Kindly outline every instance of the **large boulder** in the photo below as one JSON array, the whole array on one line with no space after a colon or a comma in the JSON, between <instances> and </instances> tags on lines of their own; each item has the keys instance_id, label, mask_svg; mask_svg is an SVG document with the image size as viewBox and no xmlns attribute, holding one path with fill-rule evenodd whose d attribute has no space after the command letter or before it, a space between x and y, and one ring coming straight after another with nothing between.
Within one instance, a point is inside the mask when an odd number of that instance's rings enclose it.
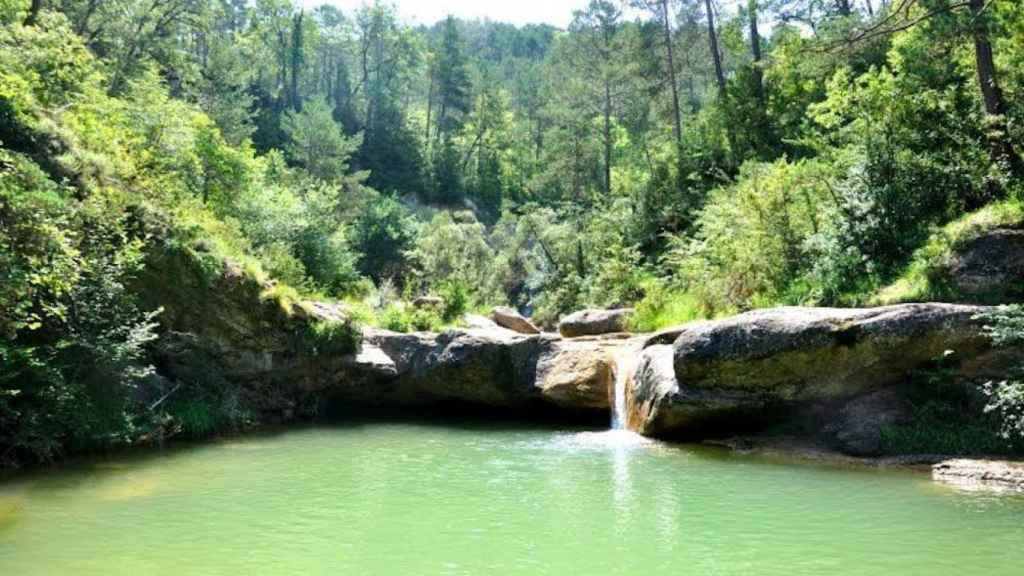
<instances>
[{"instance_id":1,"label":"large boulder","mask_svg":"<svg viewBox=\"0 0 1024 576\"><path fill-rule=\"evenodd\" d=\"M629 322L634 313L634 309L630 308L608 310L584 310L573 313L563 318L560 322L558 328L560 334L568 338L629 332Z\"/></svg>"},{"instance_id":2,"label":"large boulder","mask_svg":"<svg viewBox=\"0 0 1024 576\"><path fill-rule=\"evenodd\" d=\"M350 370L339 378L332 391L335 399L362 403L396 405L427 405L448 401L511 409L526 409L532 406L552 406L582 412L608 411L609 407L609 391L614 371L609 349L618 345L615 341L567 342L550 335L524 335L500 328L452 330L441 334L423 333L403 334L380 330L368 329L364 331L363 353L349 361Z\"/></svg>"},{"instance_id":3,"label":"large boulder","mask_svg":"<svg viewBox=\"0 0 1024 576\"><path fill-rule=\"evenodd\" d=\"M576 408L581 407L607 411L610 407L610 398L615 376L615 365L612 353L608 350L590 343L567 341L555 341L544 351L537 365L536 385L544 398L558 405Z\"/></svg>"},{"instance_id":4,"label":"large boulder","mask_svg":"<svg viewBox=\"0 0 1024 576\"><path fill-rule=\"evenodd\" d=\"M969 364L990 347L976 316L984 308L941 304L912 304L870 309L781 308L752 312L724 320L695 323L681 330L672 347L656 343L646 349L629 394L630 421L637 430L648 435L702 434L728 426L749 426L792 407L814 403L840 403L902 381L907 374L952 350ZM852 431L851 444L862 442L863 433Z\"/></svg>"},{"instance_id":5,"label":"large boulder","mask_svg":"<svg viewBox=\"0 0 1024 576\"><path fill-rule=\"evenodd\" d=\"M711 390L679 385L673 366L673 346L657 344L643 349L635 372L627 388L627 422L630 429L647 436L691 436L705 434L719 422L731 418L737 419L761 405L752 402L748 395L735 392Z\"/></svg>"},{"instance_id":6,"label":"large boulder","mask_svg":"<svg viewBox=\"0 0 1024 576\"><path fill-rule=\"evenodd\" d=\"M491 319L497 325L510 330L523 334L533 335L541 333L541 330L529 320L521 315L514 309L507 307L495 307L492 312Z\"/></svg>"},{"instance_id":7,"label":"large boulder","mask_svg":"<svg viewBox=\"0 0 1024 576\"><path fill-rule=\"evenodd\" d=\"M1014 229L996 229L983 234L959 247L949 260L946 270L947 280L953 293L960 295L960 300L968 302L997 303L1021 300L1024 295L1024 230Z\"/></svg>"}]
</instances>

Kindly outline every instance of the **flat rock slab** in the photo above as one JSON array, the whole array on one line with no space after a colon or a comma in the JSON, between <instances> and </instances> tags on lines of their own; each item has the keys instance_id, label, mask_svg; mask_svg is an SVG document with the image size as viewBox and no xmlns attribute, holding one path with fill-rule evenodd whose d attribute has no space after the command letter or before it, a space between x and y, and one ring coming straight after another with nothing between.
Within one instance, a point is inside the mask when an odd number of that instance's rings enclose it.
<instances>
[{"instance_id":1,"label":"flat rock slab","mask_svg":"<svg viewBox=\"0 0 1024 576\"><path fill-rule=\"evenodd\" d=\"M1024 463L1003 461L963 459L955 459L941 462L932 466L932 475L935 480L943 483L970 490L988 490L986 489L1024 491Z\"/></svg>"}]
</instances>

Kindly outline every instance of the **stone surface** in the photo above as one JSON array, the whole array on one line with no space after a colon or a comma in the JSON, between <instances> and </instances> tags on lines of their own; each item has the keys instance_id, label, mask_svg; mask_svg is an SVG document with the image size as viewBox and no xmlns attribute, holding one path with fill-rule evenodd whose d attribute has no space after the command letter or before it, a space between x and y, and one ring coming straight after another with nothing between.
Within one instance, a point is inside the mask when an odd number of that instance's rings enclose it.
<instances>
[{"instance_id":1,"label":"stone surface","mask_svg":"<svg viewBox=\"0 0 1024 576\"><path fill-rule=\"evenodd\" d=\"M463 316L463 320L467 328L474 329L496 329L500 327L491 319L484 316L472 314L467 314Z\"/></svg>"},{"instance_id":2,"label":"stone surface","mask_svg":"<svg viewBox=\"0 0 1024 576\"><path fill-rule=\"evenodd\" d=\"M734 392L710 391L679 385L673 366L674 347L667 345L654 345L643 349L635 372L627 389L627 422L630 428L641 434L649 436L670 436L700 434L724 418L740 418L744 412L761 407L762 403L753 401L746 394Z\"/></svg>"},{"instance_id":3,"label":"stone surface","mask_svg":"<svg viewBox=\"0 0 1024 576\"><path fill-rule=\"evenodd\" d=\"M610 310L584 310L573 313L563 318L560 322L558 328L561 335L567 338L629 332L629 321L635 311L631 308Z\"/></svg>"},{"instance_id":4,"label":"stone surface","mask_svg":"<svg viewBox=\"0 0 1024 576\"><path fill-rule=\"evenodd\" d=\"M997 229L984 234L968 242L957 250L949 263L948 274L951 287L965 301L973 301L985 303L1003 303L1011 301L1020 301L1024 296L1024 230L1010 229Z\"/></svg>"},{"instance_id":5,"label":"stone surface","mask_svg":"<svg viewBox=\"0 0 1024 576\"><path fill-rule=\"evenodd\" d=\"M164 309L158 317L160 337L152 346L153 360L159 374L171 382L229 383L238 389L240 405L258 418L285 419L309 416L316 412L317 392L334 381L343 367L343 352L355 352L360 336L341 305L321 302L284 302L264 296L275 291L274 283L257 277L233 262L218 262L219 268L210 265L216 260L198 247L188 250L172 245L154 247L147 255L147 264L133 285L145 309ZM313 327L321 323L349 325L351 344L340 354L319 354Z\"/></svg>"},{"instance_id":6,"label":"stone surface","mask_svg":"<svg viewBox=\"0 0 1024 576\"><path fill-rule=\"evenodd\" d=\"M613 362L608 350L618 344L614 341L568 342L551 335L523 335L502 328L453 330L440 334L420 333L404 334L372 329L364 330L364 352L349 361L350 370L340 378L333 389L336 397L365 402L368 396L380 393L382 402L409 405L420 405L446 401L456 401L495 407L524 409L536 405L549 405L576 411L609 411L609 388L614 373Z\"/></svg>"},{"instance_id":7,"label":"stone surface","mask_svg":"<svg viewBox=\"0 0 1024 576\"><path fill-rule=\"evenodd\" d=\"M591 343L569 342L552 342L551 347L542 354L537 366L537 375L536 384L545 398L558 405L592 408L600 410L608 410L610 406L610 397L615 376L614 359L609 351Z\"/></svg>"},{"instance_id":8,"label":"stone surface","mask_svg":"<svg viewBox=\"0 0 1024 576\"><path fill-rule=\"evenodd\" d=\"M712 428L749 426L760 419L772 420L777 412L812 403L844 403L849 400L900 383L907 373L954 349L969 364L988 352L988 344L975 317L983 308L956 305L930 304L896 306L873 309L829 309L783 308L753 312L722 320L697 323L683 327L673 345L655 344L646 348L629 393L630 422L637 431L650 435L704 434ZM864 425L868 431L838 424L834 431L851 449L869 452L874 449L874 434L884 418ZM849 420L855 420L878 405L864 399L865 406L849 405ZM977 367L988 362L974 362Z\"/></svg>"},{"instance_id":9,"label":"stone surface","mask_svg":"<svg viewBox=\"0 0 1024 576\"><path fill-rule=\"evenodd\" d=\"M933 478L937 481L972 490L985 489L1024 491L1024 462L1015 462L984 460L956 459L940 462L932 467Z\"/></svg>"},{"instance_id":10,"label":"stone surface","mask_svg":"<svg viewBox=\"0 0 1024 576\"><path fill-rule=\"evenodd\" d=\"M540 334L541 330L528 319L519 314L516 310L508 307L497 307L492 310L491 319L497 325L522 334Z\"/></svg>"},{"instance_id":11,"label":"stone surface","mask_svg":"<svg viewBox=\"0 0 1024 576\"><path fill-rule=\"evenodd\" d=\"M941 304L909 304L869 309L781 308L751 312L727 319L694 324L683 331L674 343L676 377L689 386L706 389L741 391L780 400L801 400L850 396L904 375L911 369L939 357L949 349L968 356L988 347L988 341L981 332L981 321L974 319L984 308Z\"/></svg>"},{"instance_id":12,"label":"stone surface","mask_svg":"<svg viewBox=\"0 0 1024 576\"><path fill-rule=\"evenodd\" d=\"M871 392L853 399L845 404L835 412L831 421L827 423L824 430L833 440L835 448L846 454L869 457L882 454L882 432L885 427L897 425L905 422L909 417L909 407L900 391L893 389L884 389Z\"/></svg>"}]
</instances>

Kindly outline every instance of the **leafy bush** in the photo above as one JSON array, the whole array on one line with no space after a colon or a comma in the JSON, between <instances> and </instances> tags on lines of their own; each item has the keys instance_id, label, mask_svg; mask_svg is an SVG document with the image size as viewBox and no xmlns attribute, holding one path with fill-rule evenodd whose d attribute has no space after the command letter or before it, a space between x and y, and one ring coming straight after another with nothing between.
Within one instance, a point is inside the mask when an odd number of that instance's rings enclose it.
<instances>
[{"instance_id":1,"label":"leafy bush","mask_svg":"<svg viewBox=\"0 0 1024 576\"><path fill-rule=\"evenodd\" d=\"M1024 366L1015 366L1005 380L985 383L985 392L989 398L989 403L986 407L986 411L995 415L1001 424L1002 435L1008 441L1019 444L1024 443ZM994 344L999 347L1019 347L1024 345L1024 305L1004 306L981 316L987 322L986 332L992 339Z\"/></svg>"},{"instance_id":2,"label":"leafy bush","mask_svg":"<svg viewBox=\"0 0 1024 576\"><path fill-rule=\"evenodd\" d=\"M442 299L444 303L441 315L442 319L447 322L451 322L458 319L467 311L469 304L469 289L466 284L456 279L443 282L437 293Z\"/></svg>"},{"instance_id":3,"label":"leafy bush","mask_svg":"<svg viewBox=\"0 0 1024 576\"><path fill-rule=\"evenodd\" d=\"M672 288L666 283L659 279L650 279L644 283L644 297L636 306L636 311L631 321L632 329L639 332L652 332L668 327L680 325L706 318L697 298L685 292Z\"/></svg>"},{"instance_id":4,"label":"leafy bush","mask_svg":"<svg viewBox=\"0 0 1024 576\"><path fill-rule=\"evenodd\" d=\"M306 351L314 356L338 356L355 352L358 348L361 338L359 328L348 321L326 320L312 322L306 326L303 336L303 347Z\"/></svg>"},{"instance_id":5,"label":"leafy bush","mask_svg":"<svg viewBox=\"0 0 1024 576\"><path fill-rule=\"evenodd\" d=\"M372 199L363 206L348 232L351 247L360 255L358 266L359 272L379 283L388 279L401 283L405 278L408 260L408 253L412 250L416 236L416 226L411 214L400 202L393 198L381 195Z\"/></svg>"},{"instance_id":6,"label":"leafy bush","mask_svg":"<svg viewBox=\"0 0 1024 576\"><path fill-rule=\"evenodd\" d=\"M1017 448L1000 433L1000 422L986 410L984 400L970 384L959 381L953 375L956 356L952 355L928 369L913 374L908 385L906 396L909 407L909 416L906 422L883 428L881 438L883 452L891 454L933 454L948 455L1013 454Z\"/></svg>"},{"instance_id":7,"label":"leafy bush","mask_svg":"<svg viewBox=\"0 0 1024 576\"><path fill-rule=\"evenodd\" d=\"M675 237L664 260L678 275L685 290L697 297L705 309L712 314L721 310L750 308L756 302L784 300L792 283L808 270L815 259L809 249L809 239L825 227L829 200L826 167L814 162L791 163L780 161L772 164L748 163L743 166L737 184L715 190L699 216L695 238Z\"/></svg>"},{"instance_id":8,"label":"leafy bush","mask_svg":"<svg viewBox=\"0 0 1024 576\"><path fill-rule=\"evenodd\" d=\"M486 293L487 288L491 286L490 277L495 255L488 242L485 228L469 213L457 213L439 212L421 229L413 255L422 272L422 279L428 291L440 292L450 292L455 300L452 304L463 309L449 311L444 315L450 319L464 311L468 300L477 303L487 303L498 299L498 295Z\"/></svg>"}]
</instances>

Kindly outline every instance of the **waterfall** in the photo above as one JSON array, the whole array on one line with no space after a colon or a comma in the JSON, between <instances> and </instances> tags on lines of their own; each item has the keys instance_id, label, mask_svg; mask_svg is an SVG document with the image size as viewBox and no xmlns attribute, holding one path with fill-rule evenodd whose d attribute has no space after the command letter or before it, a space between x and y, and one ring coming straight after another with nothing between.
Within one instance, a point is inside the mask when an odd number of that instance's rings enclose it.
<instances>
[{"instance_id":1,"label":"waterfall","mask_svg":"<svg viewBox=\"0 0 1024 576\"><path fill-rule=\"evenodd\" d=\"M639 353L637 346L629 344L616 351L613 357L614 361L614 384L612 408L611 429L616 430L627 430L627 409L626 388L635 372Z\"/></svg>"}]
</instances>

